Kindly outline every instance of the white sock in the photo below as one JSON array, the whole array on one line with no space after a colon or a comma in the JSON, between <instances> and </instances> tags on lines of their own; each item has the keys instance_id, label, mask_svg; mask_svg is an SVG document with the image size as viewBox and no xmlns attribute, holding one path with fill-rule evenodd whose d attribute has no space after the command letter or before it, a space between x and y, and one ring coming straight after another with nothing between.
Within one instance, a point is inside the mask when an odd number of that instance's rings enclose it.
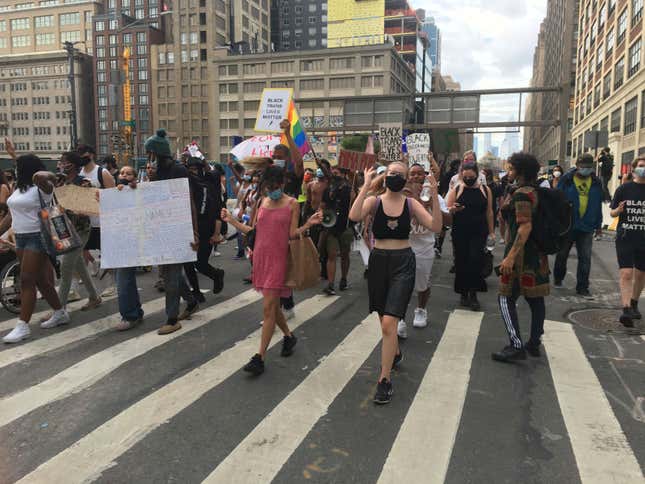
<instances>
[{"instance_id":1,"label":"white sock","mask_svg":"<svg viewBox=\"0 0 645 484\"><path fill-rule=\"evenodd\" d=\"M65 310L64 308L60 308L62 309L55 310L53 314L55 316L59 316L65 314Z\"/></svg>"}]
</instances>

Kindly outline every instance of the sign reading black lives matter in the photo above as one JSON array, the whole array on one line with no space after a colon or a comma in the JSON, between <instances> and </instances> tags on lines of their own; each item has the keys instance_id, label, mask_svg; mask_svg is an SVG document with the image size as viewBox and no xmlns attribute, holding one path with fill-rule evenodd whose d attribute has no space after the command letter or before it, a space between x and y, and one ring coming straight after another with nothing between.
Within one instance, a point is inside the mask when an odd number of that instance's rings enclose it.
<instances>
[{"instance_id":1,"label":"sign reading black lives matter","mask_svg":"<svg viewBox=\"0 0 645 484\"><path fill-rule=\"evenodd\" d=\"M263 89L262 98L256 119L255 130L259 132L276 133L281 132L280 125L281 121L287 118L289 106L293 93L293 89Z\"/></svg>"},{"instance_id":2,"label":"sign reading black lives matter","mask_svg":"<svg viewBox=\"0 0 645 484\"><path fill-rule=\"evenodd\" d=\"M388 123L386 124L379 124L379 133L380 151L379 158L388 161L400 161L402 153L402 123Z\"/></svg>"}]
</instances>

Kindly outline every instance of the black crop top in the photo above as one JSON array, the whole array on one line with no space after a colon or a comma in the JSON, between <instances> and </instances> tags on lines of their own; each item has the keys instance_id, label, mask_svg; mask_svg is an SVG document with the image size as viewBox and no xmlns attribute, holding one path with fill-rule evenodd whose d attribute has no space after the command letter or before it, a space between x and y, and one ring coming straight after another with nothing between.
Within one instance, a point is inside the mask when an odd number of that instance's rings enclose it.
<instances>
[{"instance_id":1,"label":"black crop top","mask_svg":"<svg viewBox=\"0 0 645 484\"><path fill-rule=\"evenodd\" d=\"M408 240L411 229L410 199L406 199L402 212L398 217L390 217L385 214L381 198L377 196L377 207L372 226L372 232L375 239L387 239Z\"/></svg>"}]
</instances>

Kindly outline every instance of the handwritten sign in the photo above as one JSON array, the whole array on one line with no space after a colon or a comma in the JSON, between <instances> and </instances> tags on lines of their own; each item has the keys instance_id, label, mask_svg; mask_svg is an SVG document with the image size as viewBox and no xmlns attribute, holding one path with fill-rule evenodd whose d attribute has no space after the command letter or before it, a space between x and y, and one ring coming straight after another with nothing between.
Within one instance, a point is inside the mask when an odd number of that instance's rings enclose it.
<instances>
[{"instance_id":1,"label":"handwritten sign","mask_svg":"<svg viewBox=\"0 0 645 484\"><path fill-rule=\"evenodd\" d=\"M348 169L353 172L358 171L362 171L366 168L375 164L377 160L377 155L347 150L341 150L338 160L338 165L339 167Z\"/></svg>"},{"instance_id":2,"label":"handwritten sign","mask_svg":"<svg viewBox=\"0 0 645 484\"><path fill-rule=\"evenodd\" d=\"M381 149L380 154L381 159L389 161L400 161L402 152L402 123L388 123L379 125L379 140Z\"/></svg>"},{"instance_id":3,"label":"handwritten sign","mask_svg":"<svg viewBox=\"0 0 645 484\"><path fill-rule=\"evenodd\" d=\"M286 118L288 113L289 103L293 94L293 89L264 89L262 95L261 101L256 119L255 131L262 132L277 133L281 132L280 126L280 122Z\"/></svg>"},{"instance_id":4,"label":"handwritten sign","mask_svg":"<svg viewBox=\"0 0 645 484\"><path fill-rule=\"evenodd\" d=\"M55 193L60 206L77 214L91 216L99 217L99 203L96 196L98 188L82 187L75 185L66 185L55 188Z\"/></svg>"},{"instance_id":5,"label":"handwritten sign","mask_svg":"<svg viewBox=\"0 0 645 484\"><path fill-rule=\"evenodd\" d=\"M423 166L425 171L430 171L430 164L428 159L428 155L430 147L430 137L428 133L415 133L407 136L406 140L409 162L410 165L417 163Z\"/></svg>"},{"instance_id":6,"label":"handwritten sign","mask_svg":"<svg viewBox=\"0 0 645 484\"><path fill-rule=\"evenodd\" d=\"M189 245L194 241L188 178L180 178L155 182L140 183L135 190L126 186L121 192L116 189L101 190L100 202L101 222L101 265L102 269L173 264L196 261L196 254Z\"/></svg>"},{"instance_id":7,"label":"handwritten sign","mask_svg":"<svg viewBox=\"0 0 645 484\"><path fill-rule=\"evenodd\" d=\"M277 135L262 135L260 136L255 136L244 141L235 146L230 152L233 155L239 160L242 160L246 158L271 157L272 156L274 147L281 143L281 136Z\"/></svg>"}]
</instances>

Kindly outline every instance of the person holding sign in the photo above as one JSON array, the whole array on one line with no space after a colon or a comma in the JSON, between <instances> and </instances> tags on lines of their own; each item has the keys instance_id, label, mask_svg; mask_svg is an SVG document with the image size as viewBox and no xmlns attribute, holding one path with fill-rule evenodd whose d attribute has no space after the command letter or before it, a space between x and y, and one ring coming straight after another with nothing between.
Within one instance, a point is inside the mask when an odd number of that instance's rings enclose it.
<instances>
[{"instance_id":1,"label":"person holding sign","mask_svg":"<svg viewBox=\"0 0 645 484\"><path fill-rule=\"evenodd\" d=\"M244 367L244 371L256 375L263 374L265 367L265 358L267 349L277 325L284 334L281 355L285 357L291 356L298 339L290 331L284 315L280 309L280 298L288 296L292 291L285 286L289 246L289 240L300 236L312 226L321 223L322 215L319 211L310 217L302 227L298 228L300 212L297 200L285 194L285 174L283 169L277 166L273 166L266 169L261 185L263 192L259 205L258 212L254 229L256 234L253 250L253 287L263 294L263 308L264 320L259 350ZM239 221L227 210L223 209L221 215L222 220L233 225L239 231L247 234L253 229Z\"/></svg>"},{"instance_id":2,"label":"person holding sign","mask_svg":"<svg viewBox=\"0 0 645 484\"><path fill-rule=\"evenodd\" d=\"M399 162L392 162L387 168L385 180L386 192L381 196L367 196L376 171L372 167L364 171L365 182L350 211L349 218L355 222L362 222L369 214L373 216L372 230L375 241L374 248L370 256L368 278L369 310L378 312L383 336L381 360L381 371L374 401L377 405L390 403L393 392L390 376L392 368L402 360L402 354L399 348L397 336L397 323L404 318L414 288L416 266L414 253L411 248L409 240L413 217L422 225L435 233L441 230L442 219L437 215L441 212L437 191L437 184L433 175L428 175L427 182L432 190L432 216L417 200L409 198L402 192L407 182L408 168L406 164Z\"/></svg>"}]
</instances>

